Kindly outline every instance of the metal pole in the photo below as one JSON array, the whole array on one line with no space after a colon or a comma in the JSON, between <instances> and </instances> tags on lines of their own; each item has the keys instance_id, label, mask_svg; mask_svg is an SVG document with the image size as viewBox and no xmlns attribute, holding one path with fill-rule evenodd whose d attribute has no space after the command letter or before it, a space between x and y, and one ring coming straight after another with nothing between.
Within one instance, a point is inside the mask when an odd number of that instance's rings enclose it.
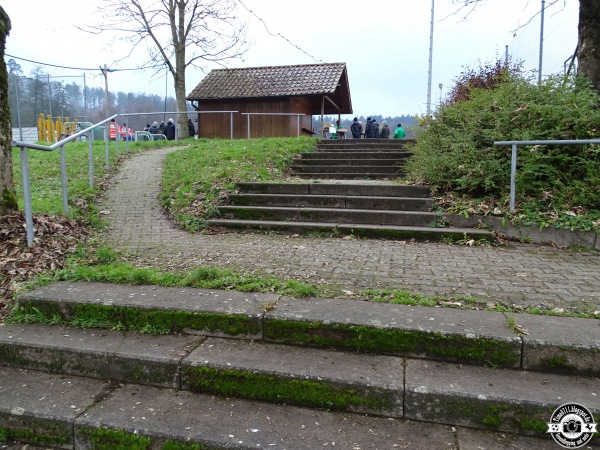
<instances>
[{"instance_id":1,"label":"metal pole","mask_svg":"<svg viewBox=\"0 0 600 450\"><path fill-rule=\"evenodd\" d=\"M233 140L233 114L234 113L230 112L230 139ZM199 125L198 126L199 128Z\"/></svg>"},{"instance_id":2,"label":"metal pole","mask_svg":"<svg viewBox=\"0 0 600 450\"><path fill-rule=\"evenodd\" d=\"M62 188L62 192L63 212L65 216L68 215L68 197L67 184L66 161L66 154L65 147L63 144L60 149L60 158L61 174Z\"/></svg>"},{"instance_id":3,"label":"metal pole","mask_svg":"<svg viewBox=\"0 0 600 450\"><path fill-rule=\"evenodd\" d=\"M247 117L247 125L248 135L248 139L250 139L250 114L248 114Z\"/></svg>"},{"instance_id":4,"label":"metal pole","mask_svg":"<svg viewBox=\"0 0 600 450\"><path fill-rule=\"evenodd\" d=\"M19 85L20 77L14 76L13 74L14 80L15 78L16 94L17 114L18 124L20 136L20 140L23 141L23 134L21 122L20 112L19 91Z\"/></svg>"},{"instance_id":5,"label":"metal pole","mask_svg":"<svg viewBox=\"0 0 600 450\"><path fill-rule=\"evenodd\" d=\"M505 45L505 68L508 69L509 58L508 45Z\"/></svg>"},{"instance_id":6,"label":"metal pole","mask_svg":"<svg viewBox=\"0 0 600 450\"><path fill-rule=\"evenodd\" d=\"M510 210L511 212L515 210L515 202L516 180L517 154L517 144L513 143L512 145L511 162L511 168L510 191Z\"/></svg>"},{"instance_id":7,"label":"metal pole","mask_svg":"<svg viewBox=\"0 0 600 450\"><path fill-rule=\"evenodd\" d=\"M49 112L51 120L52 120L52 113L51 96L51 87L50 80L50 76L48 73L48 82L49 100Z\"/></svg>"},{"instance_id":8,"label":"metal pole","mask_svg":"<svg viewBox=\"0 0 600 450\"><path fill-rule=\"evenodd\" d=\"M434 18L434 12L435 0L432 0L431 11L430 33L429 56L428 81L427 106L427 115L429 116L431 113L431 100L432 78L432 67L433 45Z\"/></svg>"},{"instance_id":9,"label":"metal pole","mask_svg":"<svg viewBox=\"0 0 600 450\"><path fill-rule=\"evenodd\" d=\"M540 34L539 57L539 63L538 80L538 84L541 84L542 78L542 74L543 52L543 48L544 26L544 18L545 4L545 0L542 0L541 5L541 23Z\"/></svg>"},{"instance_id":10,"label":"metal pole","mask_svg":"<svg viewBox=\"0 0 600 450\"><path fill-rule=\"evenodd\" d=\"M21 167L23 187L24 201L25 217L26 225L27 243L29 247L33 246L34 237L33 222L31 199L30 183L28 169L28 156L26 148L21 146L20 151Z\"/></svg>"},{"instance_id":11,"label":"metal pole","mask_svg":"<svg viewBox=\"0 0 600 450\"><path fill-rule=\"evenodd\" d=\"M297 118L297 127L298 133L297 137L300 137L300 115L298 115Z\"/></svg>"},{"instance_id":12,"label":"metal pole","mask_svg":"<svg viewBox=\"0 0 600 450\"><path fill-rule=\"evenodd\" d=\"M86 76L85 71L83 75L84 81L84 88L83 92L84 96L84 113L86 117L86 121L87 119L87 114L88 116L87 107L87 95L86 88L87 90L86 83Z\"/></svg>"},{"instance_id":13,"label":"metal pole","mask_svg":"<svg viewBox=\"0 0 600 450\"><path fill-rule=\"evenodd\" d=\"M91 140L88 140L88 153L89 167L90 189L93 189L94 185L94 175L93 154L93 144Z\"/></svg>"},{"instance_id":14,"label":"metal pole","mask_svg":"<svg viewBox=\"0 0 600 450\"><path fill-rule=\"evenodd\" d=\"M105 148L106 166L106 170L108 173L109 169L109 128L106 126L104 126L104 136Z\"/></svg>"}]
</instances>

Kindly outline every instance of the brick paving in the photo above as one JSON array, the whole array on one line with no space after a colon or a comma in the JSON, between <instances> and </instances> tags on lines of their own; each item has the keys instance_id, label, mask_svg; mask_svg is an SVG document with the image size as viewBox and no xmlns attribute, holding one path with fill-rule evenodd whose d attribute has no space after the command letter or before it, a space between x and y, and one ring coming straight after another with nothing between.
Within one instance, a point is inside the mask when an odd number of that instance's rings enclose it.
<instances>
[{"instance_id":1,"label":"brick paving","mask_svg":"<svg viewBox=\"0 0 600 450\"><path fill-rule=\"evenodd\" d=\"M164 157L175 148L155 150L137 155L125 161L106 194L102 206L110 225L104 236L105 241L116 249L131 252L132 261L137 265L172 270L187 270L199 265L232 269L244 273L271 274L284 278L298 279L340 292L344 290L355 291L368 288L403 289L428 295L465 295L487 300L531 306L543 304L554 307L589 306L600 311L600 256L596 253L575 253L550 247L521 244L514 244L498 247L472 247L437 243L333 238L293 237L282 235L231 232L217 235L193 234L177 228L164 213L158 202Z\"/></svg>"}]
</instances>

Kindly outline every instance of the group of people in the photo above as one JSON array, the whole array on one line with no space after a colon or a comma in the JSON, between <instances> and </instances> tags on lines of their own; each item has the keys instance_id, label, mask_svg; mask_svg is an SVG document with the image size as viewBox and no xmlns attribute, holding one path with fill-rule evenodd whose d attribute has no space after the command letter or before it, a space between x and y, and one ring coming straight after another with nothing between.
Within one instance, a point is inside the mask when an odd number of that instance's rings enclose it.
<instances>
[{"instance_id":1,"label":"group of people","mask_svg":"<svg viewBox=\"0 0 600 450\"><path fill-rule=\"evenodd\" d=\"M128 141L134 140L134 133L132 129L127 127L125 122L122 127L118 125L114 119L112 119L109 126L109 140L116 140L118 135L120 140L130 140Z\"/></svg>"},{"instance_id":2,"label":"group of people","mask_svg":"<svg viewBox=\"0 0 600 450\"><path fill-rule=\"evenodd\" d=\"M154 121L152 125L147 124L144 130L149 132L151 134L164 134L167 140L175 140L175 124L173 119L169 118L167 124L163 121L161 121L160 126L157 121ZM196 133L195 127L191 119L188 119L188 137L194 137Z\"/></svg>"},{"instance_id":3,"label":"group of people","mask_svg":"<svg viewBox=\"0 0 600 450\"><path fill-rule=\"evenodd\" d=\"M368 117L366 126L363 132L363 124L356 116L351 127L352 138L359 139L363 137L367 139L390 139L390 128L385 120L380 127L375 118ZM393 136L394 139L405 139L406 133L399 122Z\"/></svg>"}]
</instances>

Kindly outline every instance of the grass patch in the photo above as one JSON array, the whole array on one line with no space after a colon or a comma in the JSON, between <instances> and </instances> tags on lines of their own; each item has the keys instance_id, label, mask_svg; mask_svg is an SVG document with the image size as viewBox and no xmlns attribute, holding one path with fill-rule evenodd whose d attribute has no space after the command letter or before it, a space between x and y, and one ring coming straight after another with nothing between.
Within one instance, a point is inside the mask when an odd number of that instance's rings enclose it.
<instances>
[{"instance_id":1,"label":"grass patch","mask_svg":"<svg viewBox=\"0 0 600 450\"><path fill-rule=\"evenodd\" d=\"M316 140L311 138L263 138L265 139L237 140L200 139L185 149L168 155L163 174L163 190L161 194L161 204L167 208L174 219L184 228L191 231L197 231L205 228L205 220L217 215L217 208L235 188L237 182L261 182L285 179L293 159L298 153L309 151L315 147Z\"/></svg>"}]
</instances>

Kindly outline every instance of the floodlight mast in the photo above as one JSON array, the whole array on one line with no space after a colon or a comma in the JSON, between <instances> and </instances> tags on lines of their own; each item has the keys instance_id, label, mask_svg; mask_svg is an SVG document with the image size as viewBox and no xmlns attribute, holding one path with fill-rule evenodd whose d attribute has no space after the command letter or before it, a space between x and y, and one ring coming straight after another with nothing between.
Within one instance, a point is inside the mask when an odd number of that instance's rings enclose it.
<instances>
[{"instance_id":1,"label":"floodlight mast","mask_svg":"<svg viewBox=\"0 0 600 450\"><path fill-rule=\"evenodd\" d=\"M427 116L431 116L431 100L432 78L432 66L433 44L434 18L434 12L435 0L432 0L431 11L430 34L429 57L428 82L427 105Z\"/></svg>"}]
</instances>

